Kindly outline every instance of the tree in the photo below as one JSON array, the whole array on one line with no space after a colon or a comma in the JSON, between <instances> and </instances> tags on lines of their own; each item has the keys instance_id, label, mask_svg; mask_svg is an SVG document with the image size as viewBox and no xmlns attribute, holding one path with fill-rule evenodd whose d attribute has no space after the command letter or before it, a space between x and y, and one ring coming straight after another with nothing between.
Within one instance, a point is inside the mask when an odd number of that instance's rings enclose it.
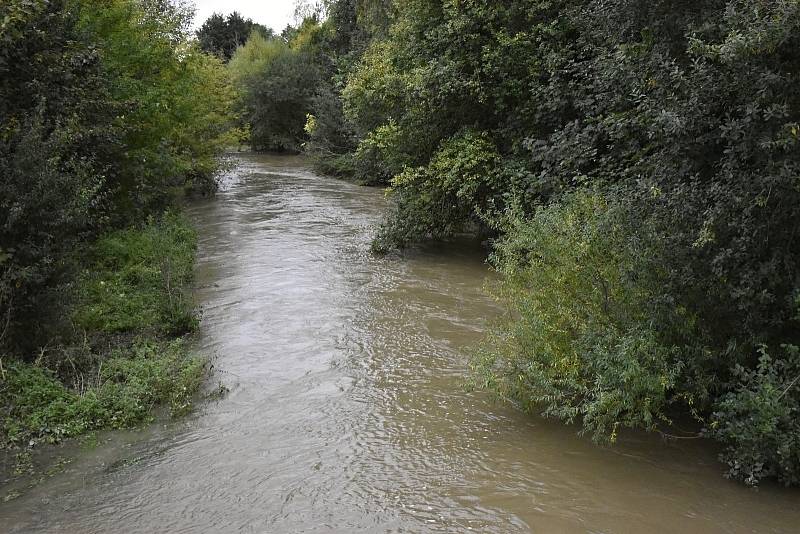
<instances>
[{"instance_id":1,"label":"tree","mask_svg":"<svg viewBox=\"0 0 800 534\"><path fill-rule=\"evenodd\" d=\"M80 265L82 249L104 230L139 222L171 205L178 191L196 187L209 188L218 164L216 158L228 140L233 94L221 62L202 53L187 37L185 29L191 15L183 6L164 0L115 0L102 3L59 0L48 2L11 1L0 6L0 176L0 350L29 355L34 347L44 345L62 326L70 285Z\"/></svg>"},{"instance_id":2,"label":"tree","mask_svg":"<svg viewBox=\"0 0 800 534\"><path fill-rule=\"evenodd\" d=\"M242 15L235 11L226 17L221 14L215 13L210 16L196 32L200 47L205 52L215 55L226 62L230 60L237 48L245 44L247 40L254 31L259 32L263 38L270 38L274 35L271 29L255 22L249 18L245 19Z\"/></svg>"},{"instance_id":3,"label":"tree","mask_svg":"<svg viewBox=\"0 0 800 534\"><path fill-rule=\"evenodd\" d=\"M322 28L312 19L307 19L301 27L292 29L292 36L288 42L282 38L267 39L257 33L253 34L244 46L238 49L229 64L231 75L239 90L242 115L249 128L251 144L255 150L299 151L305 139L304 127L313 96L318 86L320 77L319 44Z\"/></svg>"},{"instance_id":4,"label":"tree","mask_svg":"<svg viewBox=\"0 0 800 534\"><path fill-rule=\"evenodd\" d=\"M0 219L0 346L27 351L42 340L42 326L57 321L58 293L70 277L72 251L85 235L96 229L95 223L102 209L106 155L122 133L110 124L119 108L109 98L110 87L97 49L87 41L78 26L78 18L66 9L65 2L33 3L13 0L0 6L0 19L6 20L0 32Z\"/></svg>"}]
</instances>

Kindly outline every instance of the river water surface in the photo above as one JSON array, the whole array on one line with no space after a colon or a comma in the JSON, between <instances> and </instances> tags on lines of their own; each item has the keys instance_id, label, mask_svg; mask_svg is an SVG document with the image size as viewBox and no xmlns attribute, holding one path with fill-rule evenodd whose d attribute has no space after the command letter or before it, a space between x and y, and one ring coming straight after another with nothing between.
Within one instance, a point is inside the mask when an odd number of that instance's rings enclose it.
<instances>
[{"instance_id":1,"label":"river water surface","mask_svg":"<svg viewBox=\"0 0 800 534\"><path fill-rule=\"evenodd\" d=\"M627 435L615 449L597 448L570 428L527 416L464 388L468 350L498 311L482 290L489 272L476 245L429 246L397 258L377 259L368 254L370 235L386 208L382 192L316 176L298 158L244 155L215 198L193 204L189 211L200 233L197 299L205 311L196 350L215 358L218 379L231 389L223 399L202 404L191 418L137 432L111 434L106 443L79 455L64 472L0 507L0 530L14 532L116 533L139 532L496 532L689 533L800 532L800 493L767 486L754 491L722 479L722 469L708 443L690 442L670 446L649 435Z\"/></svg>"}]
</instances>

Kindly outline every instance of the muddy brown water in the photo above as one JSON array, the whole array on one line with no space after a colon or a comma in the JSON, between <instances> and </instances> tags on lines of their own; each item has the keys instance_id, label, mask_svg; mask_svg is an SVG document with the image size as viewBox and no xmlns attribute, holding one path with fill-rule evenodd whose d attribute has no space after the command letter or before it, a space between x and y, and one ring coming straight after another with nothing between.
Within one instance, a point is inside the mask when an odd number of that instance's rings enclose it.
<instances>
[{"instance_id":1,"label":"muddy brown water","mask_svg":"<svg viewBox=\"0 0 800 534\"><path fill-rule=\"evenodd\" d=\"M0 507L0 530L8 532L492 532L691 533L800 532L800 493L770 486L752 490L724 480L712 446L698 441L667 445L651 435L628 435L613 449L598 448L568 427L528 416L463 387L468 370L466 354L498 311L482 290L489 272L476 245L429 246L397 258L376 259L368 253L370 233L386 209L383 192L316 176L296 157L242 155L216 198L194 203L189 211L200 232L197 299L205 310L196 350L215 357L217 377L232 390L224 399L203 403L192 417L140 431L109 434L96 448L75 450L76 459L60 474Z\"/></svg>"}]
</instances>

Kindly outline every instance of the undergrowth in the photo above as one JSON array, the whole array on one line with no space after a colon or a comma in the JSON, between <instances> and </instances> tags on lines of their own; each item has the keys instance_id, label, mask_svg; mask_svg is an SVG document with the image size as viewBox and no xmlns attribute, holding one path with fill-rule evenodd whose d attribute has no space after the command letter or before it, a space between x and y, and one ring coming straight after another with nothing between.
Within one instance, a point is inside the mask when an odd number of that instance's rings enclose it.
<instances>
[{"instance_id":1,"label":"undergrowth","mask_svg":"<svg viewBox=\"0 0 800 534\"><path fill-rule=\"evenodd\" d=\"M199 320L190 295L197 237L185 217L169 212L159 220L150 219L143 227L115 231L97 240L87 252L85 267L73 287L72 332L67 341L43 348L34 360L8 357L0 358L0 447L8 451L33 447L41 443L54 443L95 430L128 428L152 420L156 406L167 406L172 415L184 415L191 407L193 397L207 374L206 359L191 355L183 336L196 328Z\"/></svg>"}]
</instances>

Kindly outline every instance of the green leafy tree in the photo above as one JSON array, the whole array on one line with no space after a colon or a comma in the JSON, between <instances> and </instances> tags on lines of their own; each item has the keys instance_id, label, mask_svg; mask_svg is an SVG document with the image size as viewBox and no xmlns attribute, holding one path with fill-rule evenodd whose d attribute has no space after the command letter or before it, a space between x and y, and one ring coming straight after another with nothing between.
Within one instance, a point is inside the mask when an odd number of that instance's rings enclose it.
<instances>
[{"instance_id":1,"label":"green leafy tree","mask_svg":"<svg viewBox=\"0 0 800 534\"><path fill-rule=\"evenodd\" d=\"M160 0L116 0L100 4L78 1L31 2L12 0L0 5L0 173L0 306L0 348L28 356L60 327L71 281L80 262L81 247L107 228L136 222L169 206L176 194L189 188L212 189L218 154L229 141L234 93L221 62L200 52L187 36L190 12L182 5Z\"/></svg>"},{"instance_id":2,"label":"green leafy tree","mask_svg":"<svg viewBox=\"0 0 800 534\"><path fill-rule=\"evenodd\" d=\"M266 38L270 38L274 35L271 29L254 22L250 18L245 19L242 15L235 11L226 16L214 12L196 32L200 47L203 51L216 56L225 61L229 61L238 47L243 46L254 30Z\"/></svg>"},{"instance_id":3,"label":"green leafy tree","mask_svg":"<svg viewBox=\"0 0 800 534\"><path fill-rule=\"evenodd\" d=\"M103 201L105 159L111 145L119 139L120 132L108 125L118 107L108 98L109 87L104 75L98 50L87 42L77 26L76 16L67 10L64 2L38 3L11 1L0 6L0 42L0 142L0 308L0 346L29 351L43 340L42 326L55 321L59 308L53 305L70 276L72 251L86 234L94 231Z\"/></svg>"},{"instance_id":4,"label":"green leafy tree","mask_svg":"<svg viewBox=\"0 0 800 534\"><path fill-rule=\"evenodd\" d=\"M315 62L315 45L320 29L313 20L308 20L295 34L290 43L280 39L268 39L254 33L244 46L237 50L229 65L232 77L239 89L242 117L249 127L251 144L255 150L299 151L306 136L304 129L312 98L319 79L319 71Z\"/></svg>"}]
</instances>

